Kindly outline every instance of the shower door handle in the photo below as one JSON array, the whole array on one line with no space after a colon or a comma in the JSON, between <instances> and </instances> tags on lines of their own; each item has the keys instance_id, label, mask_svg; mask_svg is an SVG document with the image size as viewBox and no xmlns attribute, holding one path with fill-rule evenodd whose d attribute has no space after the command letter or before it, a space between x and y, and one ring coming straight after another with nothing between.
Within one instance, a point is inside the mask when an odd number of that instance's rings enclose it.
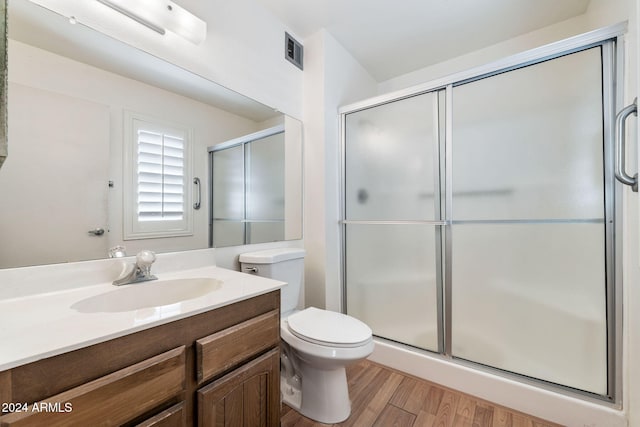
<instances>
[{"instance_id":1,"label":"shower door handle","mask_svg":"<svg viewBox=\"0 0 640 427\"><path fill-rule=\"evenodd\" d=\"M617 114L615 124L616 135L615 148L615 177L622 183L631 186L634 192L638 192L638 174L636 173L633 177L627 174L625 168L625 159L626 141L625 130L626 120L631 114L637 116L637 97L633 102L633 103L624 108Z\"/></svg>"}]
</instances>

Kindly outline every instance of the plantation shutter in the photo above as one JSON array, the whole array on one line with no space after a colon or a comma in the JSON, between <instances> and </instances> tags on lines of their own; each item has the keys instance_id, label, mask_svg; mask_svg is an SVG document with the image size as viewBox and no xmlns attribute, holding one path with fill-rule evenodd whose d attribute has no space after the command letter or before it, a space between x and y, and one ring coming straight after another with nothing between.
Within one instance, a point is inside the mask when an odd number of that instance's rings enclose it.
<instances>
[{"instance_id":1,"label":"plantation shutter","mask_svg":"<svg viewBox=\"0 0 640 427\"><path fill-rule=\"evenodd\" d=\"M170 134L142 129L137 129L137 213L138 221L182 221L185 215L185 135Z\"/></svg>"},{"instance_id":2,"label":"plantation shutter","mask_svg":"<svg viewBox=\"0 0 640 427\"><path fill-rule=\"evenodd\" d=\"M193 129L183 125L125 110L124 124L126 153L124 160L124 197L123 240L188 236L193 236L193 215L191 207L192 188L190 184L193 176L192 161Z\"/></svg>"}]
</instances>

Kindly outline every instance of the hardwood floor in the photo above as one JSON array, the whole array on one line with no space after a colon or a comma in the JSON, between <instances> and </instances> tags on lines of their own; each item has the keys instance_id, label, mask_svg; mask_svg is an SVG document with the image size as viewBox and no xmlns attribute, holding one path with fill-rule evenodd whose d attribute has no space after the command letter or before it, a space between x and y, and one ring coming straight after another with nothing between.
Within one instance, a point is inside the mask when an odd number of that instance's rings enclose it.
<instances>
[{"instance_id":1,"label":"hardwood floor","mask_svg":"<svg viewBox=\"0 0 640 427\"><path fill-rule=\"evenodd\" d=\"M349 419L334 426L375 427L537 427L558 427L558 425L498 406L482 400L399 372L366 360L347 368L347 375L352 406L352 412ZM304 417L284 404L281 419L281 427L322 427L327 426Z\"/></svg>"}]
</instances>

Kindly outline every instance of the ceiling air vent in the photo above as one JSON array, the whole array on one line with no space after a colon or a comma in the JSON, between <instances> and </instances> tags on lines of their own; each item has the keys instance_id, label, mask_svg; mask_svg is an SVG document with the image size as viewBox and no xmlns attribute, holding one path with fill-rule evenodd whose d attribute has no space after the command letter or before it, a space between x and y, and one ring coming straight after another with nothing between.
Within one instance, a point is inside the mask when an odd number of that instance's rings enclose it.
<instances>
[{"instance_id":1,"label":"ceiling air vent","mask_svg":"<svg viewBox=\"0 0 640 427\"><path fill-rule=\"evenodd\" d=\"M303 46L289 34L285 32L285 58L292 63L302 70L303 68Z\"/></svg>"}]
</instances>

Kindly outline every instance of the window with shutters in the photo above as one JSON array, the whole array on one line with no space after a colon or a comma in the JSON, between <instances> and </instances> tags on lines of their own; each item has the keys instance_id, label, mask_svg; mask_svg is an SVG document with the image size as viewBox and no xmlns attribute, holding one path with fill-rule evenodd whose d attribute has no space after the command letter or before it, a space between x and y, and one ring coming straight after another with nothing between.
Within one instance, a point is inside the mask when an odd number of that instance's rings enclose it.
<instances>
[{"instance_id":1,"label":"window with shutters","mask_svg":"<svg viewBox=\"0 0 640 427\"><path fill-rule=\"evenodd\" d=\"M129 178L125 182L125 240L145 238L153 238L192 235L192 228L190 209L189 177L191 176L190 143L192 132L187 128L134 113L129 112L125 113L125 128L128 157L125 167L125 176Z\"/></svg>"}]
</instances>

